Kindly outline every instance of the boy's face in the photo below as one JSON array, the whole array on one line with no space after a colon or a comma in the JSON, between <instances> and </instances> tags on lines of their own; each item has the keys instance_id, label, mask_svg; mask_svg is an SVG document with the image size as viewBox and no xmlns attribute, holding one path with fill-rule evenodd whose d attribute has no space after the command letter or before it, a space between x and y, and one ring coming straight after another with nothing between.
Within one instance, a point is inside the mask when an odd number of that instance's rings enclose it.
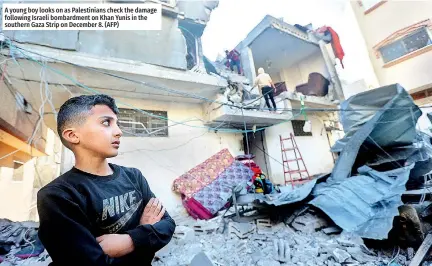
<instances>
[{"instance_id":1,"label":"boy's face","mask_svg":"<svg viewBox=\"0 0 432 266\"><path fill-rule=\"evenodd\" d=\"M120 137L122 136L122 132L118 126L116 114L108 107L104 105L96 105L91 109L91 113L87 118L84 124L76 128L76 133L79 138L79 148L90 152L90 154L95 154L102 157L108 158L117 156L120 143Z\"/></svg>"}]
</instances>

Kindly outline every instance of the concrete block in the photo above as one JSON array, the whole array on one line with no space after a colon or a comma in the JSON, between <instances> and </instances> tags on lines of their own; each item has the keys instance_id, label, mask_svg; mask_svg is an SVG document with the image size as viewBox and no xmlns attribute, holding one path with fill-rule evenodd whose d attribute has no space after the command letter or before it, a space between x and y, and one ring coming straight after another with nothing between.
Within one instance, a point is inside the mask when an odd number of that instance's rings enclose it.
<instances>
[{"instance_id":1,"label":"concrete block","mask_svg":"<svg viewBox=\"0 0 432 266\"><path fill-rule=\"evenodd\" d=\"M229 228L228 231L230 235L234 235L241 239L243 239L248 238L254 231L255 233L256 228L255 224L251 223L240 223L232 222L229 224Z\"/></svg>"},{"instance_id":2,"label":"concrete block","mask_svg":"<svg viewBox=\"0 0 432 266\"><path fill-rule=\"evenodd\" d=\"M351 257L350 254L343 250L338 248L337 248L332 252L333 256L338 263L342 263L346 261L347 259Z\"/></svg>"},{"instance_id":3,"label":"concrete block","mask_svg":"<svg viewBox=\"0 0 432 266\"><path fill-rule=\"evenodd\" d=\"M256 222L258 227L264 226L265 227L272 227L271 220L269 219L257 219Z\"/></svg>"},{"instance_id":4,"label":"concrete block","mask_svg":"<svg viewBox=\"0 0 432 266\"><path fill-rule=\"evenodd\" d=\"M281 239L275 239L273 242L274 250L273 254L273 258L277 261L286 263L287 262L291 261L291 249L288 242Z\"/></svg>"},{"instance_id":5,"label":"concrete block","mask_svg":"<svg viewBox=\"0 0 432 266\"><path fill-rule=\"evenodd\" d=\"M193 230L194 230L196 234L207 234L215 232L219 227L219 224L215 222L200 220L193 226Z\"/></svg>"},{"instance_id":6,"label":"concrete block","mask_svg":"<svg viewBox=\"0 0 432 266\"><path fill-rule=\"evenodd\" d=\"M257 233L262 235L265 234L273 234L274 230L273 232L272 225L270 219L258 219L256 220L257 226Z\"/></svg>"},{"instance_id":7,"label":"concrete block","mask_svg":"<svg viewBox=\"0 0 432 266\"><path fill-rule=\"evenodd\" d=\"M190 264L190 266L214 266L214 265L210 259L207 256L204 252L200 252L193 258Z\"/></svg>"}]
</instances>

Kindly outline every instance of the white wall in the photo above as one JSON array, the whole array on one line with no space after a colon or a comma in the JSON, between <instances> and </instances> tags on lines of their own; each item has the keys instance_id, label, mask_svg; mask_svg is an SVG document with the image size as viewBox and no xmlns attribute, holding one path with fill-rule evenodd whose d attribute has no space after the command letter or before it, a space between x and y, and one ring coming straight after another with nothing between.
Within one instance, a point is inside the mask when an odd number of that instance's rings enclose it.
<instances>
[{"instance_id":1,"label":"white wall","mask_svg":"<svg viewBox=\"0 0 432 266\"><path fill-rule=\"evenodd\" d=\"M326 133L320 120L314 117L308 117L312 123L312 136L295 136L295 141L296 141L310 175L312 175L330 172L334 165L332 156ZM291 122L288 122L265 129L265 139L266 151L271 156L267 159L270 170L270 175L272 182L279 184L284 184L284 179L280 141L279 134L286 138L293 131Z\"/></svg>"},{"instance_id":2,"label":"white wall","mask_svg":"<svg viewBox=\"0 0 432 266\"><path fill-rule=\"evenodd\" d=\"M329 79L329 74L323 57L320 50L300 62L288 68L282 69L280 72L280 80L285 81L288 91L294 91L296 86L307 82L310 73L315 72L321 73L325 78ZM279 80L279 78L275 76L275 80Z\"/></svg>"},{"instance_id":3,"label":"white wall","mask_svg":"<svg viewBox=\"0 0 432 266\"><path fill-rule=\"evenodd\" d=\"M365 79L363 79L347 84L343 84L343 90L345 98L347 99L350 97L362 92L369 90L369 89L366 83Z\"/></svg>"},{"instance_id":4,"label":"white wall","mask_svg":"<svg viewBox=\"0 0 432 266\"><path fill-rule=\"evenodd\" d=\"M32 202L33 192L33 186L35 174L35 169L34 167L35 159L32 159L24 164L24 177L22 181L14 181L12 180L14 169L6 167L0 167L0 218L6 218L15 221L24 221L29 219L30 207Z\"/></svg>"},{"instance_id":5,"label":"white wall","mask_svg":"<svg viewBox=\"0 0 432 266\"><path fill-rule=\"evenodd\" d=\"M432 111L432 107L428 108L421 108L422 114L417 123L417 129L428 133L430 134L432 133L429 129L431 128L432 130L432 125L428 117L427 118L427 113L431 113Z\"/></svg>"},{"instance_id":6,"label":"white wall","mask_svg":"<svg viewBox=\"0 0 432 266\"><path fill-rule=\"evenodd\" d=\"M22 167L24 167L23 181L14 181L13 178L14 168L0 167L0 218L6 218L17 221L32 220L38 220L36 207L36 194L39 189L48 183L59 175L59 164L61 160L60 149L61 142L52 130L48 129L45 136L46 142L45 153L49 156L40 157L36 157L26 162Z\"/></svg>"},{"instance_id":7,"label":"white wall","mask_svg":"<svg viewBox=\"0 0 432 266\"><path fill-rule=\"evenodd\" d=\"M427 19L431 19L432 9L432 1L387 1L379 7L367 14L364 13L364 7L360 6L356 1L351 1L352 8L364 37L368 50L370 59L374 68L377 77L381 86L383 86L395 83L400 83L407 91L412 90L423 86L432 84L432 77L429 72L432 67L432 51L429 51L392 66L385 68L382 57L377 58L373 47L397 31L414 24Z\"/></svg>"}]
</instances>

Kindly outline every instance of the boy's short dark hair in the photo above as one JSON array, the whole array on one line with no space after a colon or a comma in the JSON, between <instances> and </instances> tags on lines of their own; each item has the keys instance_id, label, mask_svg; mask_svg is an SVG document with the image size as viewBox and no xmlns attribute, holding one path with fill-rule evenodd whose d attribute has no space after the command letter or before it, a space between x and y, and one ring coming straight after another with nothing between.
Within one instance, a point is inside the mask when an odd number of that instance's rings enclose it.
<instances>
[{"instance_id":1,"label":"boy's short dark hair","mask_svg":"<svg viewBox=\"0 0 432 266\"><path fill-rule=\"evenodd\" d=\"M107 95L101 94L97 95L83 95L75 97L69 99L61 106L57 116L57 130L59 135L62 142L66 147L70 148L69 143L63 138L62 133L66 128L74 124L80 124L84 123L90 112L92 108L96 105L104 105L109 107L116 115L120 113L113 98Z\"/></svg>"}]
</instances>

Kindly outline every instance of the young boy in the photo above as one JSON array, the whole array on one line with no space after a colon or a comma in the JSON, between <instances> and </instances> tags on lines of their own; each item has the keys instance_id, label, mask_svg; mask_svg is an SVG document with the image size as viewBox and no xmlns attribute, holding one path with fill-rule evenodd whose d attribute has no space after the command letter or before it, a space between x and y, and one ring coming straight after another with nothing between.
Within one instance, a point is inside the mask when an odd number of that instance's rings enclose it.
<instances>
[{"instance_id":1,"label":"young boy","mask_svg":"<svg viewBox=\"0 0 432 266\"><path fill-rule=\"evenodd\" d=\"M118 125L117 117L118 111L114 99L106 95L82 96L72 98L65 102L58 112L57 127L62 143L74 153L76 162L74 167L38 191L37 206L40 218L39 237L54 262L50 265L68 266L137 265L150 265L155 253L170 242L175 229L175 223L152 192L146 180L138 169L124 167L108 163L107 158L117 156L122 133Z\"/></svg>"}]
</instances>

